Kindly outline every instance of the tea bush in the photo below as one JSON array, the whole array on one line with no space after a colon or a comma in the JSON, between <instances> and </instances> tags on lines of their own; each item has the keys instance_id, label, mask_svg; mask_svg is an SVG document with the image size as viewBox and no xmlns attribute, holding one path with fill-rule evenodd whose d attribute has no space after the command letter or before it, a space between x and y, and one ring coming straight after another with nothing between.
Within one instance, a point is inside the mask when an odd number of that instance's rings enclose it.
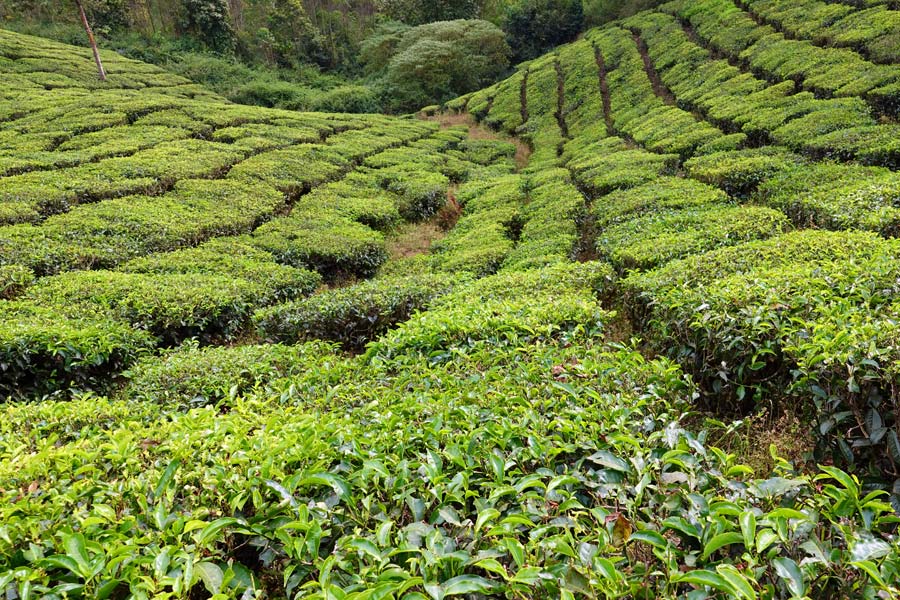
<instances>
[{"instance_id":1,"label":"tea bush","mask_svg":"<svg viewBox=\"0 0 900 600\"><path fill-rule=\"evenodd\" d=\"M435 299L446 294L459 285L458 278L444 275L419 275L408 277L387 277L322 292L303 300L274 306L259 311L252 317L260 336L272 342L291 343L319 339L339 342L346 350L359 351L369 342L395 325L410 318L415 312L426 310Z\"/></svg>"},{"instance_id":2,"label":"tea bush","mask_svg":"<svg viewBox=\"0 0 900 600\"><path fill-rule=\"evenodd\" d=\"M317 341L293 346L270 344L251 346L201 348L195 343L188 343L158 356L145 358L131 367L125 375L129 381L123 393L131 401L149 401L170 406L194 407L215 404L259 391L270 382L301 375L310 368L322 368L342 362L331 344Z\"/></svg>"},{"instance_id":3,"label":"tea bush","mask_svg":"<svg viewBox=\"0 0 900 600\"><path fill-rule=\"evenodd\" d=\"M131 362L142 352L152 347L154 340L146 333L135 329L129 324L95 312L71 312L69 307L45 307L26 301L3 301L0 315L0 393L7 399L36 397L72 387L86 387L100 389L108 386L111 377Z\"/></svg>"},{"instance_id":4,"label":"tea bush","mask_svg":"<svg viewBox=\"0 0 900 600\"><path fill-rule=\"evenodd\" d=\"M757 239L763 239L783 232L788 226L787 218L779 211L761 207L727 207L712 206L654 212L605 228L597 238L597 248L600 255L621 271L632 269L648 269L675 258Z\"/></svg>"}]
</instances>

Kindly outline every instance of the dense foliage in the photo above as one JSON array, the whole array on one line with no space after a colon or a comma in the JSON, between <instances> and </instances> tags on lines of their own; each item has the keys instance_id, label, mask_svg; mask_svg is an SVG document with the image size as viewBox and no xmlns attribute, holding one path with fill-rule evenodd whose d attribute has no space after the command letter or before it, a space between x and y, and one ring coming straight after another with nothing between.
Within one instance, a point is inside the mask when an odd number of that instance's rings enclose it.
<instances>
[{"instance_id":1,"label":"dense foliage","mask_svg":"<svg viewBox=\"0 0 900 600\"><path fill-rule=\"evenodd\" d=\"M897 98L900 68L889 59L891 7L803 1L799 10L764 0L675 1L600 27L521 66L508 78L480 90L478 59L506 48L503 33L479 21L386 25L365 51L372 70L389 79L392 66L471 44L428 82L468 78L470 91L407 118L238 106L176 74L105 51L109 80L96 79L89 50L0 31L0 416L0 594L9 599L46 598L546 598L888 598L900 596L900 381ZM296 19L311 3L264 3L280 20L262 22L249 4L244 27L230 23L238 53L250 24L279 64L280 40L304 45L311 30ZM212 21L225 5L213 1L194 16ZM332 84L336 106L355 99ZM306 15L317 30L325 2ZM428 5L454 11L466 2Z\"/></svg>"},{"instance_id":2,"label":"dense foliage","mask_svg":"<svg viewBox=\"0 0 900 600\"><path fill-rule=\"evenodd\" d=\"M409 112L430 104L441 103L463 94L477 90L491 83L505 73L508 67L510 51L502 31L488 21L472 20L435 22L410 29L391 22L377 30L375 35L363 44L362 56L369 71L379 79L386 107L391 110Z\"/></svg>"}]
</instances>

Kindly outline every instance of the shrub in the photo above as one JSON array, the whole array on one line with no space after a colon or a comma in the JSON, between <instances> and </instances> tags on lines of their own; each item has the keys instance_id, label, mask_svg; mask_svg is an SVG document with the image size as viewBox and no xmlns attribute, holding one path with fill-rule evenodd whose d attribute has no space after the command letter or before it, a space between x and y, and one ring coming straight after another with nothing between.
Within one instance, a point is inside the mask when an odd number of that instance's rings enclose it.
<instances>
[{"instance_id":1,"label":"shrub","mask_svg":"<svg viewBox=\"0 0 900 600\"><path fill-rule=\"evenodd\" d=\"M592 210L597 226L602 228L640 216L644 213L655 213L667 210L691 208L700 208L730 202L727 194L716 188L690 179L671 177L661 177L650 182L628 189L614 191L598 199L593 203Z\"/></svg>"},{"instance_id":2,"label":"shrub","mask_svg":"<svg viewBox=\"0 0 900 600\"><path fill-rule=\"evenodd\" d=\"M284 204L284 196L272 188L230 180L185 180L178 183L170 193L155 197L133 196L80 206L67 213L50 217L39 227L18 227L6 228L0 232L0 255L3 261L25 264L43 275L76 268L93 267L113 267L132 258L152 252L161 252L197 244L209 238L246 232L272 217Z\"/></svg>"},{"instance_id":3,"label":"shrub","mask_svg":"<svg viewBox=\"0 0 900 600\"><path fill-rule=\"evenodd\" d=\"M132 401L150 401L166 405L186 408L209 405L264 389L273 381L301 375L314 368L321 374L331 365L341 362L332 345L324 342L314 342L293 346L283 346L275 344L246 346L201 348L195 343L189 342L160 356L147 357L131 367L124 375L129 381L122 394Z\"/></svg>"},{"instance_id":4,"label":"shrub","mask_svg":"<svg viewBox=\"0 0 900 600\"><path fill-rule=\"evenodd\" d=\"M279 261L301 268L308 268L319 272L327 282L332 282L348 277L368 278L372 276L387 259L383 235L364 225L353 222L337 213L319 210L310 212L295 211L288 217L269 222L252 233L251 244L272 253Z\"/></svg>"},{"instance_id":5,"label":"shrub","mask_svg":"<svg viewBox=\"0 0 900 600\"><path fill-rule=\"evenodd\" d=\"M373 52L374 44L363 56L373 58L369 69L377 74L382 83L385 105L396 111L413 111L430 104L439 104L466 93L480 89L497 78L507 68L509 50L502 31L489 22L476 20L454 20L431 23L397 33L399 39L386 45L377 45L382 51ZM385 52L391 56L383 67Z\"/></svg>"},{"instance_id":6,"label":"shrub","mask_svg":"<svg viewBox=\"0 0 900 600\"><path fill-rule=\"evenodd\" d=\"M475 352L480 348L518 347L525 344L571 340L598 334L613 315L602 310L594 297L590 283L601 285L611 273L606 265L563 265L542 270L508 273L463 287L441 299L439 306L410 320L369 346L365 356L367 361L397 361L390 364L427 359L431 365L448 361L457 353Z\"/></svg>"},{"instance_id":7,"label":"shrub","mask_svg":"<svg viewBox=\"0 0 900 600\"><path fill-rule=\"evenodd\" d=\"M597 251L619 270L638 269L647 269L681 256L703 252L722 246L729 246L756 239L763 239L782 232L788 227L788 221L782 212L762 207L729 207L710 206L661 211L655 214L651 213L608 227L597 237Z\"/></svg>"},{"instance_id":8,"label":"shrub","mask_svg":"<svg viewBox=\"0 0 900 600\"><path fill-rule=\"evenodd\" d=\"M166 275L171 274L183 274L212 275L246 280L258 285L264 292L259 298L259 302L266 304L278 301L285 301L310 294L318 288L322 280L318 273L275 263L272 255L253 246L249 238L223 238L207 242L199 247L152 255L130 261L119 268L122 272Z\"/></svg>"},{"instance_id":9,"label":"shrub","mask_svg":"<svg viewBox=\"0 0 900 600\"><path fill-rule=\"evenodd\" d=\"M307 192L314 187L334 179L349 167L349 161L333 148L316 145L298 145L290 148L265 153L248 159L231 169L228 178L249 182L263 182L278 189L292 197L297 197Z\"/></svg>"},{"instance_id":10,"label":"shrub","mask_svg":"<svg viewBox=\"0 0 900 600\"><path fill-rule=\"evenodd\" d=\"M0 299L10 299L18 295L34 281L34 273L26 267L15 264L0 266Z\"/></svg>"},{"instance_id":11,"label":"shrub","mask_svg":"<svg viewBox=\"0 0 900 600\"><path fill-rule=\"evenodd\" d=\"M792 168L801 163L800 157L778 147L763 148L716 153L695 157L685 162L684 166L690 176L706 183L719 187L732 196L747 197L763 182L781 172Z\"/></svg>"},{"instance_id":12,"label":"shrub","mask_svg":"<svg viewBox=\"0 0 900 600\"><path fill-rule=\"evenodd\" d=\"M845 229L852 228L873 230L889 236L900 235L900 177L895 173L886 169L826 163L819 163L785 171L765 183L759 190L759 195L768 205L781 209L799 226L811 226L832 229Z\"/></svg>"},{"instance_id":13,"label":"shrub","mask_svg":"<svg viewBox=\"0 0 900 600\"><path fill-rule=\"evenodd\" d=\"M107 316L88 312L73 314L68 305L58 308L42 306L22 301L3 301L0 323L0 395L11 399L53 393L72 388L104 389L110 383L110 377L134 360L140 353L153 346L153 340L148 334Z\"/></svg>"},{"instance_id":14,"label":"shrub","mask_svg":"<svg viewBox=\"0 0 900 600\"><path fill-rule=\"evenodd\" d=\"M670 352L694 370L707 391L723 394L721 402L730 394L750 400L759 386L767 390L785 389L794 374L783 349L786 340L804 336L810 321L828 311L852 312L858 307L868 307L876 315L890 300L892 292L885 285L896 267L888 267L894 250L890 242L862 233L799 232L713 252L698 257L675 262L657 271L631 277L623 284L632 296L639 295L638 303L651 309L650 319L645 321L655 344L670 346Z\"/></svg>"},{"instance_id":15,"label":"shrub","mask_svg":"<svg viewBox=\"0 0 900 600\"><path fill-rule=\"evenodd\" d=\"M331 340L340 343L347 350L360 351L370 342L393 326L411 317L415 312L427 309L434 299L446 294L458 285L458 278L442 275L418 275L410 277L396 277L384 278L326 291L301 301L271 307L257 312L253 319L261 336L271 341L290 343L318 339Z\"/></svg>"},{"instance_id":16,"label":"shrub","mask_svg":"<svg viewBox=\"0 0 900 600\"><path fill-rule=\"evenodd\" d=\"M223 276L192 274L188 275L178 274L156 275L99 271L87 272L75 272L42 279L39 284L28 289L24 297L42 306L54 307L58 310L81 310L96 314L105 314L110 319L130 323L135 327L149 332L169 345L191 337L199 337L206 341L222 338L231 339L242 329L252 309L269 291L246 280Z\"/></svg>"},{"instance_id":17,"label":"shrub","mask_svg":"<svg viewBox=\"0 0 900 600\"><path fill-rule=\"evenodd\" d=\"M444 174L420 170L411 164L382 169L376 172L374 176L384 188L398 197L398 209L402 217L409 221L420 221L431 217L442 207L446 204L450 181Z\"/></svg>"}]
</instances>

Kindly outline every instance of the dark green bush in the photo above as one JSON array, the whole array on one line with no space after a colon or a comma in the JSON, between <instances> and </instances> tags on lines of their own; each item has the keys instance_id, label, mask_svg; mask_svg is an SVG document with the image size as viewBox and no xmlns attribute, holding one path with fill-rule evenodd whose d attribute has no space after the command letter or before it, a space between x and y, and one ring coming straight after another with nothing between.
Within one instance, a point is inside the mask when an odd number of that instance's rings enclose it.
<instances>
[{"instance_id":1,"label":"dark green bush","mask_svg":"<svg viewBox=\"0 0 900 600\"><path fill-rule=\"evenodd\" d=\"M331 340L340 343L346 350L357 351L395 325L410 318L415 312L427 309L435 299L452 291L459 283L459 278L445 275L423 275L384 278L322 292L301 301L274 306L257 312L253 319L261 336L273 342L291 343L317 339Z\"/></svg>"},{"instance_id":2,"label":"dark green bush","mask_svg":"<svg viewBox=\"0 0 900 600\"><path fill-rule=\"evenodd\" d=\"M34 273L26 267L16 264L0 266L0 299L10 299L18 295L34 281Z\"/></svg>"},{"instance_id":3,"label":"dark green bush","mask_svg":"<svg viewBox=\"0 0 900 600\"><path fill-rule=\"evenodd\" d=\"M118 321L96 311L73 312L70 306L49 307L21 301L1 301L0 306L0 396L7 398L33 397L73 388L80 389L105 389L113 376L154 343L150 335L134 328L126 322Z\"/></svg>"},{"instance_id":4,"label":"dark green bush","mask_svg":"<svg viewBox=\"0 0 900 600\"><path fill-rule=\"evenodd\" d=\"M695 376L706 392L705 401L717 410L745 410L759 402L797 402L790 407L816 423L824 445L851 459L855 453L862 464L877 463L883 470L890 443L896 405L895 347L891 342L896 332L897 306L894 289L898 275L896 242L884 240L872 234L805 231L720 250L669 264L658 270L628 278L624 283L629 305L638 309L638 322L643 323L651 343L680 360Z\"/></svg>"},{"instance_id":5,"label":"dark green bush","mask_svg":"<svg viewBox=\"0 0 900 600\"><path fill-rule=\"evenodd\" d=\"M147 401L186 408L216 404L227 399L246 395L266 388L274 381L305 374L310 370L325 371L329 365L341 362L332 344L321 342L312 342L295 346L267 345L201 348L195 343L188 343L158 356L147 357L131 367L124 375L129 381L123 392L130 401Z\"/></svg>"},{"instance_id":6,"label":"dark green bush","mask_svg":"<svg viewBox=\"0 0 900 600\"><path fill-rule=\"evenodd\" d=\"M332 282L349 277L367 278L372 276L387 259L383 235L364 225L351 221L338 213L321 211L310 212L294 211L289 217L266 223L252 234L252 244L273 254L279 261L298 267L318 271L326 281Z\"/></svg>"},{"instance_id":7,"label":"dark green bush","mask_svg":"<svg viewBox=\"0 0 900 600\"><path fill-rule=\"evenodd\" d=\"M582 0L523 0L509 5L504 20L504 26L510 46L513 50L515 63L536 58L553 47L573 40L582 30L584 23L584 9Z\"/></svg>"}]
</instances>

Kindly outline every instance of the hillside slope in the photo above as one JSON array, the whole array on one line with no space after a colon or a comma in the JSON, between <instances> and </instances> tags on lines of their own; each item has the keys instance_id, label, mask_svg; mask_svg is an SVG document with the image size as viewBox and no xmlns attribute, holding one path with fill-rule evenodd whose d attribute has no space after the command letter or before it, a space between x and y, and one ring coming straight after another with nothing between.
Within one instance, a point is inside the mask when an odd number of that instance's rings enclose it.
<instances>
[{"instance_id":1,"label":"hillside slope","mask_svg":"<svg viewBox=\"0 0 900 600\"><path fill-rule=\"evenodd\" d=\"M0 139L0 387L8 399L0 414L0 585L10 597L311 598L590 597L692 598L885 597L900 594L896 496L874 490L898 475L898 389L897 102L900 70L890 52L891 27L875 35L868 20L892 19L889 6L837 11L861 33L840 38L771 2L675 2L600 29L520 68L510 79L444 107L530 141L529 165L517 169L513 145L468 127L370 115L307 114L236 106L142 64L109 57L112 88L94 89L86 52L0 31ZM747 434L742 423L702 430L696 408L734 416L764 405L791 410L817 426L816 458L845 468L791 462L777 454L751 465L714 446ZM428 253L407 257L392 248L399 235L446 226ZM808 10L838 6L810 0Z\"/></svg>"}]
</instances>

